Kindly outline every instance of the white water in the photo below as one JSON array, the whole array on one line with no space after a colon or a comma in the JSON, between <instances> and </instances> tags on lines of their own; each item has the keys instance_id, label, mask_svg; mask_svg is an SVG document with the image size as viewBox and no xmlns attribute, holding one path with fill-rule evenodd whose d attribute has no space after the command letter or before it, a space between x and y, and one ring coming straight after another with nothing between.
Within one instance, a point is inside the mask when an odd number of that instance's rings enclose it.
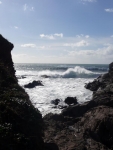
<instances>
[{"instance_id":1,"label":"white water","mask_svg":"<svg viewBox=\"0 0 113 150\"><path fill-rule=\"evenodd\" d=\"M41 112L43 116L48 113L52 112L53 113L60 113L61 111L61 109L57 108L53 108L55 104L51 104L51 100L60 99L61 101L59 105L66 105L64 102L65 98L69 96L75 97L76 96L78 100L79 103L83 103L83 102L91 100L92 94L92 92L84 88L85 83L87 83L93 80L92 75L96 75L91 71L89 71L85 69L78 66L74 67L76 68L70 68L65 71L52 71L48 70L40 71L35 71L33 70L29 71L17 70L16 74L19 75L23 75L27 77L28 78L23 79L19 79L19 83L22 87L23 86L34 80L41 80L44 86L38 86L32 89L25 89L28 94L29 95L31 100L35 107L39 109ZM44 78L40 77L43 75L47 75L51 77L49 78ZM75 78L75 77L79 77L80 78Z\"/></svg>"}]
</instances>

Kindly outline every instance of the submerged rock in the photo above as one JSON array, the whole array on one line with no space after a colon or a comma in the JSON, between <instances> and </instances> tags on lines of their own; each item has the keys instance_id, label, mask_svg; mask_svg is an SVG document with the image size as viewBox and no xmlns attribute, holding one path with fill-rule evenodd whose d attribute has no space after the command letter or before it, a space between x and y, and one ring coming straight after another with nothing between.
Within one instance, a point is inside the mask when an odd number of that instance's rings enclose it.
<instances>
[{"instance_id":1,"label":"submerged rock","mask_svg":"<svg viewBox=\"0 0 113 150\"><path fill-rule=\"evenodd\" d=\"M49 78L51 76L45 75L40 76L44 78Z\"/></svg>"},{"instance_id":2,"label":"submerged rock","mask_svg":"<svg viewBox=\"0 0 113 150\"><path fill-rule=\"evenodd\" d=\"M51 103L55 105L58 105L60 101L59 99L54 99L56 100L52 100Z\"/></svg>"}]
</instances>

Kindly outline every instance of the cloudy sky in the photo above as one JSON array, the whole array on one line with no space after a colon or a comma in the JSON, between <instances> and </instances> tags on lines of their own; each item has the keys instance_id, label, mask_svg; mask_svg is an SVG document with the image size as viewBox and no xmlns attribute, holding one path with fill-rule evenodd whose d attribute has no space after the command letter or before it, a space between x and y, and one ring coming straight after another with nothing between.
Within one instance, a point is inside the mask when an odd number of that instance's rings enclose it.
<instances>
[{"instance_id":1,"label":"cloudy sky","mask_svg":"<svg viewBox=\"0 0 113 150\"><path fill-rule=\"evenodd\" d=\"M113 61L113 0L31 0L0 0L0 33L6 38L13 43L15 47L12 52L13 60L16 63L63 63L82 64L87 63L85 64L101 63L105 64Z\"/></svg>"}]
</instances>

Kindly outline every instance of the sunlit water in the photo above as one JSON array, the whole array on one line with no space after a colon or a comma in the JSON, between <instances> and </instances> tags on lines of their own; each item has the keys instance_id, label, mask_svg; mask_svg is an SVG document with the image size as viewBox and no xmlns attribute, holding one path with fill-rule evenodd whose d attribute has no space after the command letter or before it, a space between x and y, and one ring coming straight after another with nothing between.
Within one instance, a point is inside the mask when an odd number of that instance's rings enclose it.
<instances>
[{"instance_id":1,"label":"sunlit water","mask_svg":"<svg viewBox=\"0 0 113 150\"><path fill-rule=\"evenodd\" d=\"M92 94L92 92L84 88L84 85L89 82L95 80L93 79L104 73L108 71L108 65L74 65L67 64L69 65L55 64L15 64L16 73L17 77L24 76L27 78L17 80L22 87L26 84L35 80L41 80L44 86L38 86L32 89L25 89L29 96L31 101L35 107L39 109L43 116L48 113L52 112L53 113L60 113L61 111L62 110L57 107L58 108L54 108L54 104L51 103L51 101L56 99L60 99L60 101L59 105L66 105L64 102L65 98L69 96L75 97L76 96L79 103L83 103L83 102L91 100ZM43 78L42 75L46 75L49 77L47 78Z\"/></svg>"}]
</instances>

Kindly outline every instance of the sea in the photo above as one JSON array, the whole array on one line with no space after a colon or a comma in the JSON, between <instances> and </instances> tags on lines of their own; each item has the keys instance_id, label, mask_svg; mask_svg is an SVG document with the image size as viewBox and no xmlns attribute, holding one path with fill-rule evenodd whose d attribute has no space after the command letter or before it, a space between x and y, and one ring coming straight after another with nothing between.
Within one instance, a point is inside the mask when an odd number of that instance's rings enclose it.
<instances>
[{"instance_id":1,"label":"sea","mask_svg":"<svg viewBox=\"0 0 113 150\"><path fill-rule=\"evenodd\" d=\"M37 87L31 89L25 88L25 90L28 94L32 103L41 113L44 116L49 113L61 113L62 109L60 108L67 106L64 101L67 97L76 97L78 102L80 104L91 100L92 96L92 92L88 90L84 87L85 85L86 84L92 81L99 76L107 72L108 72L108 64L40 64L34 63L36 64L28 63L15 63L14 66L16 71L16 75L18 79L18 83L24 88L24 84L25 85L35 80L37 81L40 80L44 86L35 86ZM59 99L60 101L57 107L53 103L54 99Z\"/></svg>"}]
</instances>

